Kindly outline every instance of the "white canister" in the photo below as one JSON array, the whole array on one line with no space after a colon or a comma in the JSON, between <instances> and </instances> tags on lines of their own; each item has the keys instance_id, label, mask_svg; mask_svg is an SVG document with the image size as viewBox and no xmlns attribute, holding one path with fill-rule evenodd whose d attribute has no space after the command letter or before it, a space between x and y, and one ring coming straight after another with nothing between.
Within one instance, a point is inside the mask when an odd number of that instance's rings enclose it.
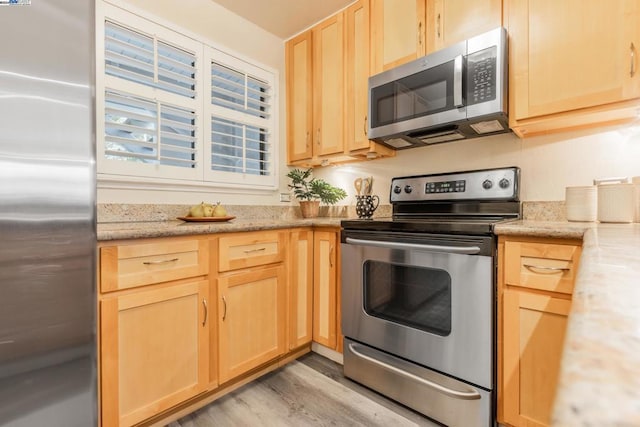
<instances>
[{"instance_id":1,"label":"white canister","mask_svg":"<svg viewBox=\"0 0 640 427\"><path fill-rule=\"evenodd\" d=\"M598 184L597 188L598 206L598 220L601 222L630 223L634 221L636 208L635 203L636 195L636 187L625 178L624 180L620 179L617 181L622 183L605 183L614 179L596 181Z\"/></svg>"},{"instance_id":2,"label":"white canister","mask_svg":"<svg viewBox=\"0 0 640 427\"><path fill-rule=\"evenodd\" d=\"M582 221L589 222L596 221L598 212L597 205L597 186L577 186L575 187L566 187L565 194L566 217L568 221Z\"/></svg>"},{"instance_id":3,"label":"white canister","mask_svg":"<svg viewBox=\"0 0 640 427\"><path fill-rule=\"evenodd\" d=\"M636 222L640 223L640 176L637 176L632 178L632 182L635 187L636 191L635 202L636 209L635 207L635 222Z\"/></svg>"}]
</instances>

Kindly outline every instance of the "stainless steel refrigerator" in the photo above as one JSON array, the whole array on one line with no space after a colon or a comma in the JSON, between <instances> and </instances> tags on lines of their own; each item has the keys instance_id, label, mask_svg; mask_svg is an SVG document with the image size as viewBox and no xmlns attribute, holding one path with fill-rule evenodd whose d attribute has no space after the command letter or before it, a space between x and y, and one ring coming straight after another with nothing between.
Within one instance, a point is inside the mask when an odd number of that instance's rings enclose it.
<instances>
[{"instance_id":1,"label":"stainless steel refrigerator","mask_svg":"<svg viewBox=\"0 0 640 427\"><path fill-rule=\"evenodd\" d=\"M84 427L96 425L95 288L96 227L95 222L94 1L87 0L0 0L0 426L45 426Z\"/></svg>"}]
</instances>

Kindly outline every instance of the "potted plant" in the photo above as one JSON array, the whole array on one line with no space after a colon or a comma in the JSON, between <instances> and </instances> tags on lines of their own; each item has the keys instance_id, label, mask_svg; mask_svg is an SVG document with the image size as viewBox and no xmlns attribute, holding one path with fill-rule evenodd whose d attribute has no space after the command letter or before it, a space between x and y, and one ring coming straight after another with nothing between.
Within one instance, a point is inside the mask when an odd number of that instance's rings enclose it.
<instances>
[{"instance_id":1,"label":"potted plant","mask_svg":"<svg viewBox=\"0 0 640 427\"><path fill-rule=\"evenodd\" d=\"M294 195L299 202L303 217L308 218L318 217L319 206L320 202L327 204L333 204L345 198L348 194L342 189L334 186L321 179L311 177L312 167L304 171L296 168L290 171L286 176L292 180L288 187L293 190Z\"/></svg>"}]
</instances>

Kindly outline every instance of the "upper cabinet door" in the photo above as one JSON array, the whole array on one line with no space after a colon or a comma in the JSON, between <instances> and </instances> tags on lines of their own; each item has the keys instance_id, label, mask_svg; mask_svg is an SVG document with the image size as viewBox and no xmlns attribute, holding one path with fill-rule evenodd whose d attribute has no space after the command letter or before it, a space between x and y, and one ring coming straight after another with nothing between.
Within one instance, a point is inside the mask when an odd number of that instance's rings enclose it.
<instances>
[{"instance_id":1,"label":"upper cabinet door","mask_svg":"<svg viewBox=\"0 0 640 427\"><path fill-rule=\"evenodd\" d=\"M425 0L371 0L371 35L373 44L372 49L372 74L376 74L417 58L425 54Z\"/></svg>"},{"instance_id":2,"label":"upper cabinet door","mask_svg":"<svg viewBox=\"0 0 640 427\"><path fill-rule=\"evenodd\" d=\"M370 15L369 0L360 0L346 9L346 50L347 74L346 79L347 85L346 120L346 137L345 142L347 151L369 148L370 144L367 134L368 84L370 57L370 27L369 23Z\"/></svg>"},{"instance_id":3,"label":"upper cabinet door","mask_svg":"<svg viewBox=\"0 0 640 427\"><path fill-rule=\"evenodd\" d=\"M343 152L344 146L344 93L345 85L344 36L343 13L339 13L317 25L312 29L313 41L313 82L314 90L313 95L314 115L313 119L314 127L313 137L314 145L313 152L315 157Z\"/></svg>"},{"instance_id":4,"label":"upper cabinet door","mask_svg":"<svg viewBox=\"0 0 640 427\"><path fill-rule=\"evenodd\" d=\"M502 0L427 0L427 15L426 26L427 54L467 39L476 35L489 31L502 25Z\"/></svg>"},{"instance_id":5,"label":"upper cabinet door","mask_svg":"<svg viewBox=\"0 0 640 427\"><path fill-rule=\"evenodd\" d=\"M640 93L638 79L638 29L640 18L638 0L591 1L567 0L560 2L553 0L507 0L505 4L510 36L510 62L511 106L510 117L512 121L605 105L638 97Z\"/></svg>"},{"instance_id":6,"label":"upper cabinet door","mask_svg":"<svg viewBox=\"0 0 640 427\"><path fill-rule=\"evenodd\" d=\"M287 134L288 162L312 158L312 152L312 98L312 40L311 31L299 35L286 43L287 101Z\"/></svg>"}]
</instances>

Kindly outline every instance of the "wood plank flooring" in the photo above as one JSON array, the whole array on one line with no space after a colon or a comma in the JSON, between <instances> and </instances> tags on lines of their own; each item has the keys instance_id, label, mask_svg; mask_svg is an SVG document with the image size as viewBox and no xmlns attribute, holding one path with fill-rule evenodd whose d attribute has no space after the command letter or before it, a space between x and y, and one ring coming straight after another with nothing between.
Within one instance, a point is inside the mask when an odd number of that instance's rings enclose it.
<instances>
[{"instance_id":1,"label":"wood plank flooring","mask_svg":"<svg viewBox=\"0 0 640 427\"><path fill-rule=\"evenodd\" d=\"M419 414L345 378L342 373L342 366L313 352L295 361L246 385L203 408L170 424L169 427L294 426L418 426L431 427L436 425Z\"/></svg>"}]
</instances>

